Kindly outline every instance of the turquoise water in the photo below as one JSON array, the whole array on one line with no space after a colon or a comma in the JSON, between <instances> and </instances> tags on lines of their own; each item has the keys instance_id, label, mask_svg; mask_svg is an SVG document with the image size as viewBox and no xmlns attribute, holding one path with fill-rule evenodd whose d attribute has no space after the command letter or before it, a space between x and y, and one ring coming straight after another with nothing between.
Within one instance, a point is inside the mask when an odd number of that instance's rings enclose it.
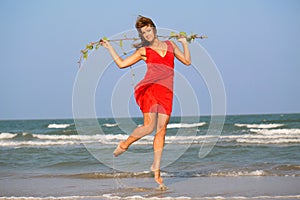
<instances>
[{"instance_id":1,"label":"turquoise water","mask_svg":"<svg viewBox=\"0 0 300 200\"><path fill-rule=\"evenodd\" d=\"M129 130L133 128L131 123L126 129L126 118L121 124L114 119L98 119L99 125L103 131L103 134L91 129L88 135L77 134L75 123L72 119L57 120L18 120L0 121L0 176L5 177L56 176L95 178L111 178L117 171L120 177L150 177L149 169L150 165L140 152L151 155L153 136L148 136L131 147L128 152L120 156L121 162L112 158L112 152L120 140L126 139L127 135L124 130ZM183 124L181 117L172 117L167 130L166 143L167 147L162 158L164 162L170 160L182 145L189 146L182 155L166 164L162 170L165 177L200 177L215 176L219 177L234 176L287 176L300 177L300 114L277 114L275 115L239 115L227 116L221 135L218 141L210 153L205 157L200 159L198 155L202 142L206 137L206 133L210 123L210 117L203 117L196 123L192 120L187 119ZM137 125L142 124L142 118L135 118L134 121ZM178 137L179 130L184 134ZM129 172L121 170L130 168ZM113 163L105 162L113 159ZM192 123L185 123L188 121L193 121Z\"/></svg>"}]
</instances>

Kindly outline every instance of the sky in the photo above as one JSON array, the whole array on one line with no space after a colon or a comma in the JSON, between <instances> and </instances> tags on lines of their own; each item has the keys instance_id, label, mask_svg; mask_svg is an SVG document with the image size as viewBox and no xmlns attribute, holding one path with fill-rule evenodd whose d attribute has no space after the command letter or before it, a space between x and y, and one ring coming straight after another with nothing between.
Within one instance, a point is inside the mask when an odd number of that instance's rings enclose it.
<instances>
[{"instance_id":1,"label":"sky","mask_svg":"<svg viewBox=\"0 0 300 200\"><path fill-rule=\"evenodd\" d=\"M143 1L133 0L129 1L67 0L0 0L0 59L0 119L43 119L72 118L72 96L74 84L79 71L77 63L81 51L88 42L97 40L104 36L111 36L127 30L133 29L136 18L140 13L153 19L157 27L208 35L209 39L197 41L203 46L215 63L219 71L223 81L226 93L226 114L253 114L300 113L300 83L299 79L300 71L300 0L247 0L243 1L233 0L219 1L215 0L205 1L175 1ZM202 114L210 115L210 109L205 109L205 104L208 100L201 100L201 94L197 94L201 102ZM112 112L107 109L96 114L100 117L105 116L110 117ZM98 94L96 107L101 107L101 97L108 99ZM111 72L107 77L113 77L115 73L124 73L129 71L114 70L119 72ZM120 106L124 103L120 100Z\"/></svg>"}]
</instances>

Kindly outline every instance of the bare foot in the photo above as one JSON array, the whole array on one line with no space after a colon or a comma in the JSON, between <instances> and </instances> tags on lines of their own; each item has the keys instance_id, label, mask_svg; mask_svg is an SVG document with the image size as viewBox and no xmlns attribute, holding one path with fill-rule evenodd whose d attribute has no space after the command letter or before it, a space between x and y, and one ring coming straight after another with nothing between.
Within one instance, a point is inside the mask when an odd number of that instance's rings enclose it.
<instances>
[{"instance_id":1,"label":"bare foot","mask_svg":"<svg viewBox=\"0 0 300 200\"><path fill-rule=\"evenodd\" d=\"M120 155L126 151L127 149L128 148L123 148L122 145L123 145L123 141L121 141L113 153L114 156L116 157Z\"/></svg>"},{"instance_id":2,"label":"bare foot","mask_svg":"<svg viewBox=\"0 0 300 200\"><path fill-rule=\"evenodd\" d=\"M163 180L163 179L160 175L160 169L155 169L153 165L152 165L150 169L151 169L151 170L154 174L154 178L157 183L159 186L159 190L165 191L166 189L167 191L167 187L164 185Z\"/></svg>"},{"instance_id":3,"label":"bare foot","mask_svg":"<svg viewBox=\"0 0 300 200\"><path fill-rule=\"evenodd\" d=\"M166 191L168 189L164 184L160 184L159 186L159 190L164 191Z\"/></svg>"}]
</instances>

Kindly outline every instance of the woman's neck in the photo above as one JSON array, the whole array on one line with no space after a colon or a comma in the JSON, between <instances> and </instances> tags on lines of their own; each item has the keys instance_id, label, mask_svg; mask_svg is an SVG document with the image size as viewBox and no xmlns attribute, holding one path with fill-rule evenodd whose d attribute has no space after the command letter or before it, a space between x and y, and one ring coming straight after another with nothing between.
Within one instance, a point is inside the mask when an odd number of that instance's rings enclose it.
<instances>
[{"instance_id":1,"label":"woman's neck","mask_svg":"<svg viewBox=\"0 0 300 200\"><path fill-rule=\"evenodd\" d=\"M149 46L156 47L162 45L160 43L162 42L156 37L150 44Z\"/></svg>"}]
</instances>

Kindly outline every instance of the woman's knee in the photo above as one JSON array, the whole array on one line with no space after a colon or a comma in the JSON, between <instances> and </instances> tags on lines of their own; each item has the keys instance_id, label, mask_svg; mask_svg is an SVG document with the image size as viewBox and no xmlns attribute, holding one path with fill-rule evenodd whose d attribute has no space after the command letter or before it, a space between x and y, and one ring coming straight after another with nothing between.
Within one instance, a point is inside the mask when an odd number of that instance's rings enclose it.
<instances>
[{"instance_id":1,"label":"woman's knee","mask_svg":"<svg viewBox=\"0 0 300 200\"><path fill-rule=\"evenodd\" d=\"M150 134L154 131L156 123L157 117L156 119L156 114L154 113L147 113L149 114L145 114L144 119L144 123L143 127L144 131L148 134Z\"/></svg>"},{"instance_id":2,"label":"woman's knee","mask_svg":"<svg viewBox=\"0 0 300 200\"><path fill-rule=\"evenodd\" d=\"M167 128L167 124L165 123L161 123L163 124L157 124L156 130L157 134L165 134Z\"/></svg>"},{"instance_id":3,"label":"woman's knee","mask_svg":"<svg viewBox=\"0 0 300 200\"><path fill-rule=\"evenodd\" d=\"M149 124L145 126L147 130L148 134L150 134L154 131L155 127L155 124Z\"/></svg>"}]
</instances>

